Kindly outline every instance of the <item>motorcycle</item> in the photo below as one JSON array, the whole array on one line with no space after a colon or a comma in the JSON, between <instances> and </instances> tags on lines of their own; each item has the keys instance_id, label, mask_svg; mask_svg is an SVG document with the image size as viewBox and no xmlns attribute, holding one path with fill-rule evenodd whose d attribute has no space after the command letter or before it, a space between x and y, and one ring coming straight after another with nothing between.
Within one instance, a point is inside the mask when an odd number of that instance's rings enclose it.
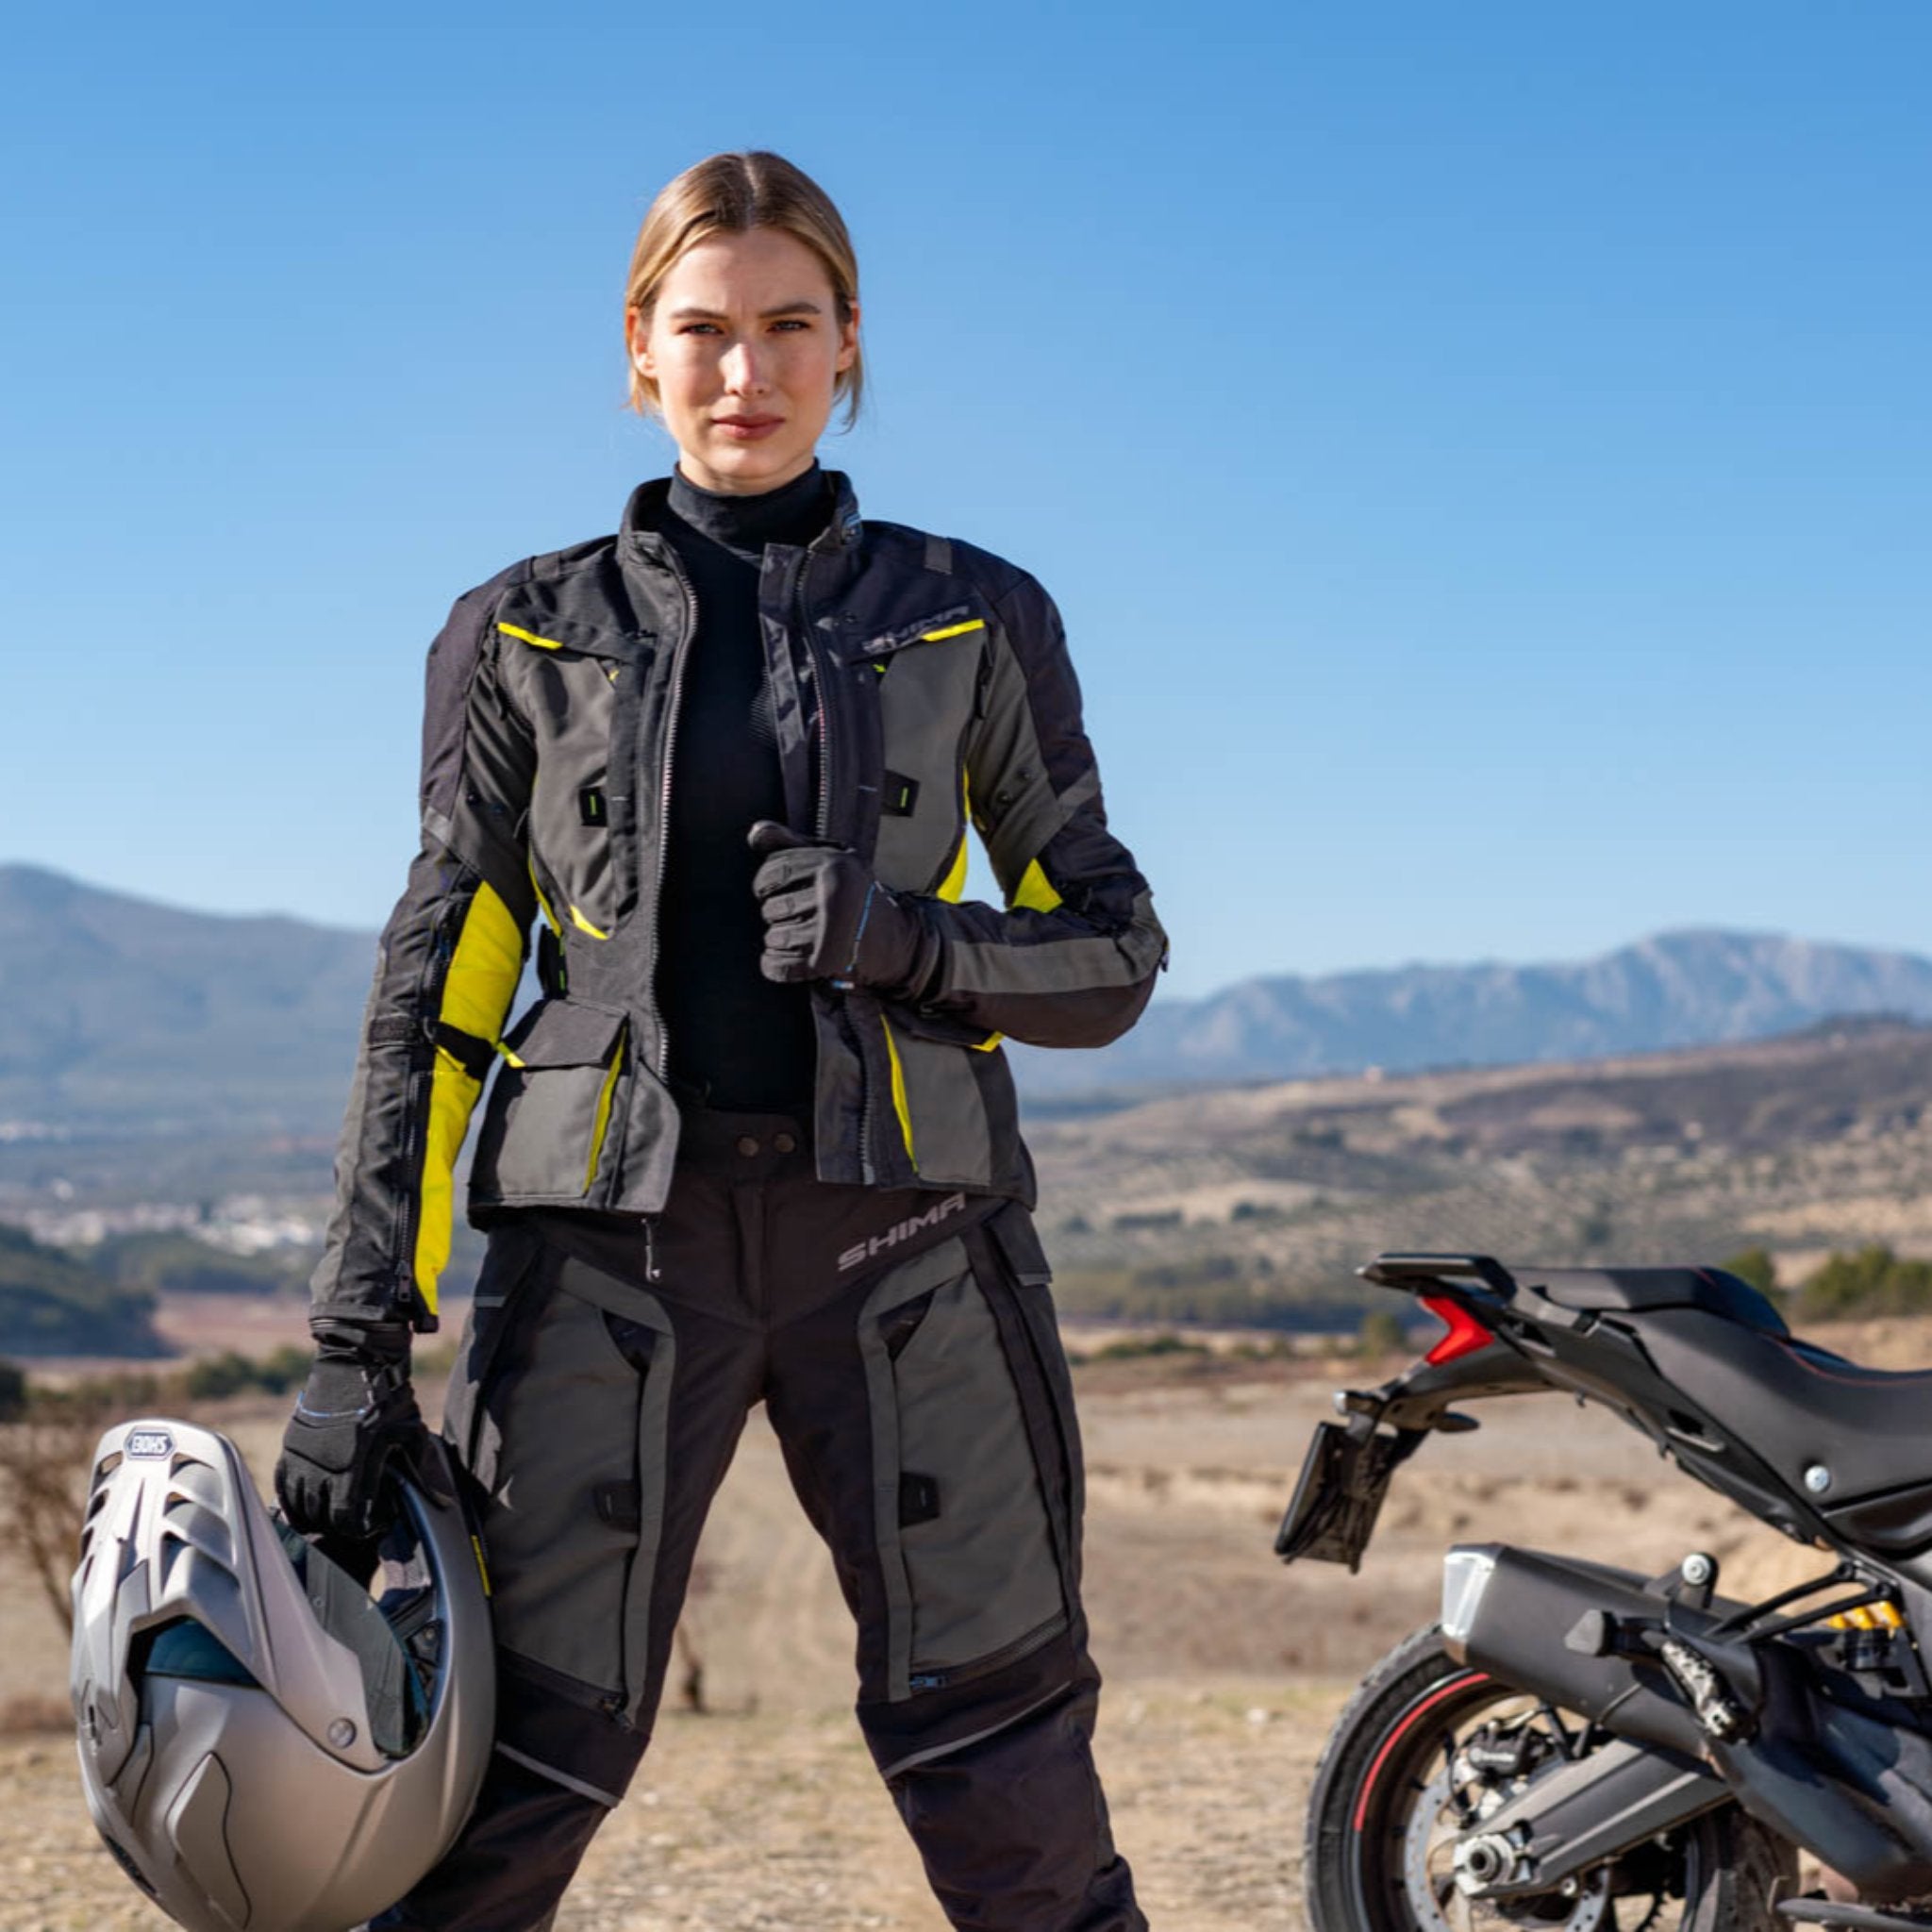
<instances>
[{"instance_id":1,"label":"motorcycle","mask_svg":"<svg viewBox=\"0 0 1932 1932\"><path fill-rule=\"evenodd\" d=\"M1924 1932L1932 1918L1909 1903L1932 1891L1932 1373L1874 1372L1793 1335L1768 1298L1726 1272L1693 1268L1512 1269L1484 1255L1385 1254L1358 1273L1372 1283L1414 1296L1444 1327L1424 1357L1383 1386L1337 1394L1338 1421L1319 1423L1275 1545L1282 1558L1359 1564L1395 1471L1430 1437L1478 1426L1457 1404L1551 1390L1610 1407L1696 1480L1831 1560L1818 1576L1755 1604L1721 1595L1718 1561L1695 1550L1660 1576L1498 1543L1458 1544L1445 1555L1441 1621L1406 1641L1371 1672L1337 1722L1317 1767L1308 1810L1304 1878L1314 1932L1473 1932L1483 1924L1573 1932L1755 1932L1798 1921L1873 1932ZM1794 1894L1800 1847L1857 1889L1857 1902Z\"/></svg>"}]
</instances>

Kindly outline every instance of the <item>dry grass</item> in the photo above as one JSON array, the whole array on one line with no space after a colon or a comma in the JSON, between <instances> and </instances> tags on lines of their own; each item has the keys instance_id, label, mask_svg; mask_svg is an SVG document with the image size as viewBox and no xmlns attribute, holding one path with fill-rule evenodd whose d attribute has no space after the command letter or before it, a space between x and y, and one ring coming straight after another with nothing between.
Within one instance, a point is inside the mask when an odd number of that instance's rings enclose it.
<instances>
[{"instance_id":1,"label":"dry grass","mask_svg":"<svg viewBox=\"0 0 1932 1932\"><path fill-rule=\"evenodd\" d=\"M1660 1462L1645 1441L1608 1417L1540 1397L1491 1405L1475 1435L1432 1441L1399 1478L1362 1575L1275 1562L1271 1541L1306 1441L1338 1373L1273 1363L1214 1376L1101 1375L1081 1396L1091 1479L1087 1566L1097 1656L1108 1679L1098 1748L1123 1847L1159 1932L1287 1932L1302 1926L1297 1863L1307 1779L1326 1728L1354 1677L1405 1632L1433 1617L1445 1542L1491 1539L1578 1551L1655 1573L1698 1546L1724 1559L1727 1590L1768 1590L1818 1559L1770 1535ZM740 1932L744 1928L940 1930L914 1855L872 1772L851 1718L850 1631L828 1561L791 1496L774 1438L756 1418L708 1525L700 1561L709 1585L690 1610L714 1715L668 1714L631 1797L595 1845L558 1932ZM115 1932L163 1925L99 1850L78 1794L65 1736L19 1737L27 1724L64 1733L64 1648L53 1619L20 1574L0 1574L0 1846L6 1932ZM264 1473L280 1429L278 1403L229 1404L219 1419ZM1834 1336L1854 1355L1932 1357L1924 1324L1891 1324Z\"/></svg>"}]
</instances>

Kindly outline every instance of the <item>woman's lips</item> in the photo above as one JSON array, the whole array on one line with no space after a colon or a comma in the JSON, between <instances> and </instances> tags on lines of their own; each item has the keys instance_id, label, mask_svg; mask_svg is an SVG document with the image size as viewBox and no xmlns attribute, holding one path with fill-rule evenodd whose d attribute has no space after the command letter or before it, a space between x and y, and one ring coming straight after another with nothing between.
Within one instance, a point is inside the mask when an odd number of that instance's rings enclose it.
<instances>
[{"instance_id":1,"label":"woman's lips","mask_svg":"<svg viewBox=\"0 0 1932 1932\"><path fill-rule=\"evenodd\" d=\"M762 439L783 425L784 418L747 418L743 419L714 419L715 425L730 440L741 441L751 441Z\"/></svg>"}]
</instances>

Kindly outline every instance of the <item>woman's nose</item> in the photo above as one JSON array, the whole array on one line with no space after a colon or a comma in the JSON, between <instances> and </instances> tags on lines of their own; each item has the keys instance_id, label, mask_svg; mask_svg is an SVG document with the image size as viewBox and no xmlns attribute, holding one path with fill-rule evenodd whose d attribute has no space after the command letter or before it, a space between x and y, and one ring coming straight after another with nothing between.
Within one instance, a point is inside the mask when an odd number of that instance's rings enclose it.
<instances>
[{"instance_id":1,"label":"woman's nose","mask_svg":"<svg viewBox=\"0 0 1932 1932\"><path fill-rule=\"evenodd\" d=\"M729 348L723 358L722 373L727 389L736 393L756 393L768 385L762 359L752 342L741 340Z\"/></svg>"}]
</instances>

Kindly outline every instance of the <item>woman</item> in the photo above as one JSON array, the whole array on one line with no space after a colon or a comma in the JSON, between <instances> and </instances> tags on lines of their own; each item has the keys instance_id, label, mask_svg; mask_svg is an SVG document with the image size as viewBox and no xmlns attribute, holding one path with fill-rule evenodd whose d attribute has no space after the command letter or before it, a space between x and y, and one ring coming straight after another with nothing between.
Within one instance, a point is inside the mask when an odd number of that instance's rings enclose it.
<instances>
[{"instance_id":1,"label":"woman","mask_svg":"<svg viewBox=\"0 0 1932 1932\"><path fill-rule=\"evenodd\" d=\"M1088 1753L1097 1691L1078 1596L1079 1455L1002 1040L1095 1046L1133 1024L1165 952L1144 882L1108 829L1057 612L1026 574L970 545L859 517L848 480L813 458L834 404L861 391L857 266L841 219L821 189L773 154L716 155L666 186L641 225L625 301L634 402L659 414L678 447L676 473L635 491L617 535L518 564L458 601L429 658L421 855L385 933L338 1165L339 1201L313 1294L318 1359L288 1431L277 1488L298 1526L364 1536L381 1520L382 1468L422 1438L407 1366L410 1333L433 1328L458 1151L484 1078L494 1068L468 1201L491 1239L443 1426L475 1482L491 1573L501 1679L498 1745L477 1810L451 1855L377 1926L505 1932L545 1926L590 1839L644 1751L701 1524L750 1406L762 1399L858 1624L859 1722L954 1924L1022 1932L1115 1932L1142 1925ZM1004 909L962 899L969 817L1007 896ZM533 923L542 997L502 1035Z\"/></svg>"}]
</instances>

